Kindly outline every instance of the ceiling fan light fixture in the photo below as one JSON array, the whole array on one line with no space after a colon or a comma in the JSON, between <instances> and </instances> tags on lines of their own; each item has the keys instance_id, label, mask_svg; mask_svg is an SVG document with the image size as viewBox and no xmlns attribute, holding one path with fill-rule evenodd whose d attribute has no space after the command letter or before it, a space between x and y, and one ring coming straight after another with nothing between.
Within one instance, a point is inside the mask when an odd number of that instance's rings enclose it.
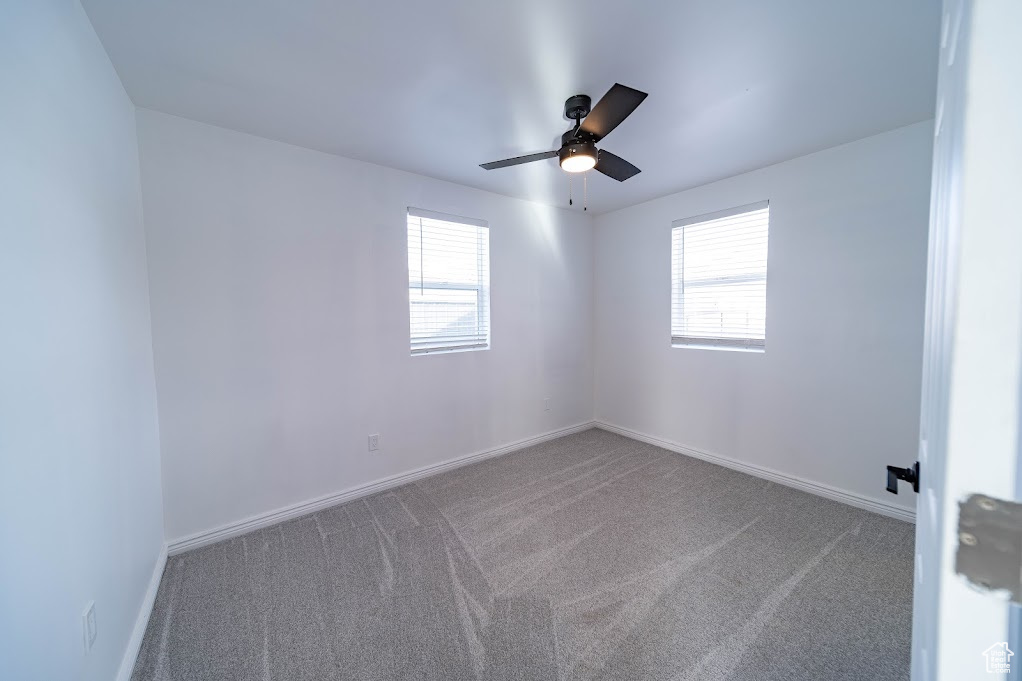
<instances>
[{"instance_id":1,"label":"ceiling fan light fixture","mask_svg":"<svg viewBox=\"0 0 1022 681\"><path fill-rule=\"evenodd\" d=\"M590 142L580 142L563 145L559 152L560 165L563 170L570 173L575 173L584 172L595 167L597 160L597 150L594 144Z\"/></svg>"},{"instance_id":2,"label":"ceiling fan light fixture","mask_svg":"<svg viewBox=\"0 0 1022 681\"><path fill-rule=\"evenodd\" d=\"M561 169L569 173L583 173L592 169L621 183L639 173L640 169L605 149L598 151L596 146L637 108L648 95L644 92L617 83L592 107L590 97L584 94L574 95L566 100L564 108L565 117L574 121L574 125L561 136L561 146L556 149L481 164L481 169L490 170L545 160L558 157Z\"/></svg>"}]
</instances>

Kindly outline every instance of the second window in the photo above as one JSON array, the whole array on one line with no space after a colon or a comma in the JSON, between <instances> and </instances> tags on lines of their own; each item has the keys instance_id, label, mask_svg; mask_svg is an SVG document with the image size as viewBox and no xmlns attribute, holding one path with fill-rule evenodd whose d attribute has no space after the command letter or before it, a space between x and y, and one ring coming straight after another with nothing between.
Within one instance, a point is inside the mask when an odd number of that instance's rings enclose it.
<instances>
[{"instance_id":1,"label":"second window","mask_svg":"<svg viewBox=\"0 0 1022 681\"><path fill-rule=\"evenodd\" d=\"M767 249L769 225L769 203L763 202L674 222L672 226L672 295L671 322L672 344L679 346L695 346L760 350L765 349L766 321Z\"/></svg>"},{"instance_id":2,"label":"second window","mask_svg":"<svg viewBox=\"0 0 1022 681\"><path fill-rule=\"evenodd\" d=\"M461 350L489 348L489 230L485 221L446 215L409 207L407 215L410 331L411 354Z\"/></svg>"}]
</instances>

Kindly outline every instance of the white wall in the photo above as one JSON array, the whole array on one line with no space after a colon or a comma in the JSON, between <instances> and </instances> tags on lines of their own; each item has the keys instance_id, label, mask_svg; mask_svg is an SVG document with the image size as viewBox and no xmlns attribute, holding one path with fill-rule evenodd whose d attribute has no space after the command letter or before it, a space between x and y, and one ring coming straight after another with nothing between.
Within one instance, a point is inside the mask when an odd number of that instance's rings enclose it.
<instances>
[{"instance_id":1,"label":"white wall","mask_svg":"<svg viewBox=\"0 0 1022 681\"><path fill-rule=\"evenodd\" d=\"M159 388L167 537L171 540L401 472L592 419L592 229L588 217L140 109L139 122L157 382ZM485 219L490 224L492 345L488 351L410 357L405 211L408 206ZM366 452L369 433L380 433L380 452ZM543 411L543 398L551 398L551 411Z\"/></svg>"},{"instance_id":2,"label":"white wall","mask_svg":"<svg viewBox=\"0 0 1022 681\"><path fill-rule=\"evenodd\" d=\"M158 434L134 110L79 4L67 1L7 0L0 5L0 400L0 678L16 680L109 680L115 678L163 543ZM88 600L95 600L99 635L89 656L84 655L81 614Z\"/></svg>"},{"instance_id":3,"label":"white wall","mask_svg":"<svg viewBox=\"0 0 1022 681\"><path fill-rule=\"evenodd\" d=\"M601 216L596 217L595 410L597 419L664 440L784 473L906 508L914 508L915 496L905 488L897 497L884 492L886 464L907 465L916 459L918 431L932 128L932 122L924 122ZM770 199L766 353L762 354L670 347L670 227L673 220Z\"/></svg>"}]
</instances>

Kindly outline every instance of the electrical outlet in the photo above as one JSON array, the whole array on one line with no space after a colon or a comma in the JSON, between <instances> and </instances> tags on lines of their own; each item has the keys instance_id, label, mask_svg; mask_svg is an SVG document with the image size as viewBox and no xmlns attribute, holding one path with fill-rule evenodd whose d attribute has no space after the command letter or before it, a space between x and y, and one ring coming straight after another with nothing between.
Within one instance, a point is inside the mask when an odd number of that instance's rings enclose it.
<instances>
[{"instance_id":1,"label":"electrical outlet","mask_svg":"<svg viewBox=\"0 0 1022 681\"><path fill-rule=\"evenodd\" d=\"M379 434L370 434L368 437L368 451L377 451L379 448Z\"/></svg>"},{"instance_id":2,"label":"electrical outlet","mask_svg":"<svg viewBox=\"0 0 1022 681\"><path fill-rule=\"evenodd\" d=\"M84 649L86 654L90 652L96 639L98 632L94 601L90 601L86 607L82 614L83 638Z\"/></svg>"},{"instance_id":3,"label":"electrical outlet","mask_svg":"<svg viewBox=\"0 0 1022 681\"><path fill-rule=\"evenodd\" d=\"M545 398L543 402L544 410L545 411L550 411L550 398Z\"/></svg>"}]
</instances>

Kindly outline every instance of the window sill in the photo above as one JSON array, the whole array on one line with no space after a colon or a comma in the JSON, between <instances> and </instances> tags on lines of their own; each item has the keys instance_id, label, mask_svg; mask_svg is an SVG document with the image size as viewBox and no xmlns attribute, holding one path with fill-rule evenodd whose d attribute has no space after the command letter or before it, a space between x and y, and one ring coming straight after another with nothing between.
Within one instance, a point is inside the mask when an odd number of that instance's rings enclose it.
<instances>
[{"instance_id":1,"label":"window sill","mask_svg":"<svg viewBox=\"0 0 1022 681\"><path fill-rule=\"evenodd\" d=\"M671 348L680 348L700 350L707 350L733 352L759 354L765 354L765 347L744 347L720 345L691 343L672 343Z\"/></svg>"},{"instance_id":2,"label":"window sill","mask_svg":"<svg viewBox=\"0 0 1022 681\"><path fill-rule=\"evenodd\" d=\"M421 356L445 354L454 354L489 350L491 346L488 345L468 346L413 350L410 352L411 356Z\"/></svg>"}]
</instances>

